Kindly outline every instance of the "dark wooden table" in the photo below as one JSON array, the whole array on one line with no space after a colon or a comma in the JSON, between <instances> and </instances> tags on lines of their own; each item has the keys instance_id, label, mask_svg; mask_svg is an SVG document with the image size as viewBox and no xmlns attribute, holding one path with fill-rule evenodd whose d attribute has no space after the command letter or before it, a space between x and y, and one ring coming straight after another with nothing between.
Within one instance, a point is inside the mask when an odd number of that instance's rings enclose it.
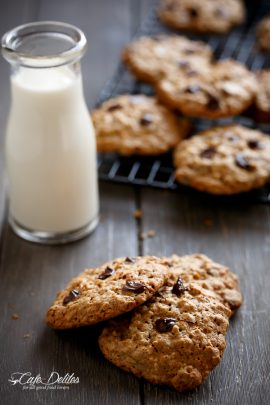
<instances>
[{"instance_id":1,"label":"dark wooden table","mask_svg":"<svg viewBox=\"0 0 270 405\"><path fill-rule=\"evenodd\" d=\"M9 105L9 65L1 59L0 64L0 127L1 131L0 190L0 220L1 232L0 257L2 314L0 323L1 343L1 390L0 403L8 405L17 404L107 404L111 405L164 404L227 404L256 405L270 403L270 268L270 207L261 205L232 206L209 203L202 204L190 195L147 189L136 189L126 186L100 184L101 210L101 222L96 231L83 241L60 247L37 246L19 239L11 231L7 223L7 205L4 169L4 131ZM55 294L73 276L86 267L98 265L113 257L141 254L169 255L175 253L182 254L204 252L214 259L230 266L239 275L245 300L243 306L231 323L228 335L228 345L222 361L202 386L194 392L181 394L165 388L156 387L119 370L104 359L98 349L97 342L99 327L91 327L73 331L55 332L49 329L44 322L45 313ZM121 48L128 42L151 6L152 0L9 0L1 2L0 25L1 34L18 24L35 20L60 20L76 24L86 33L89 43L89 50L83 60L85 93L88 105L92 107L105 82L115 70ZM65 390L44 391L24 390L18 384L13 386L7 381L13 372L31 372L33 376L48 377L52 371L56 371L62 376L69 373L79 377L80 382ZM156 230L156 237L140 241L139 234L150 229ZM136 221L132 215L137 207L143 211L142 221ZM16 320L12 319L14 312L20 317Z\"/></svg>"}]
</instances>

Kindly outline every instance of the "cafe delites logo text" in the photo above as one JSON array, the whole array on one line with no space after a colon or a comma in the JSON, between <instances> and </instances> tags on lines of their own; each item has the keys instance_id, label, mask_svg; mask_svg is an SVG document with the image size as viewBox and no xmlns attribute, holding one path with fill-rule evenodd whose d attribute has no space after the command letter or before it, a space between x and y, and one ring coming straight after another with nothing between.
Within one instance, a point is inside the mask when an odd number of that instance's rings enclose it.
<instances>
[{"instance_id":1,"label":"cafe delites logo text","mask_svg":"<svg viewBox=\"0 0 270 405\"><path fill-rule=\"evenodd\" d=\"M48 377L43 377L39 373L35 375L28 371L26 372L15 372L10 375L8 382L13 386L17 386L15 385L21 386L23 390L66 390L70 388L70 386L74 385L79 383L79 377L72 373L67 373L61 376L59 372L53 370Z\"/></svg>"}]
</instances>

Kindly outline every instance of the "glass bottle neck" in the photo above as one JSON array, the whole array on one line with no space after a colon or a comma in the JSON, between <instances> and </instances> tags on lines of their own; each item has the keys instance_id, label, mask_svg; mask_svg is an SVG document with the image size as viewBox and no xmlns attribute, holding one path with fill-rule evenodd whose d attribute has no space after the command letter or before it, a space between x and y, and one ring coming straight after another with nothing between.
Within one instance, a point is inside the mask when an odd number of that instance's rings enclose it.
<instances>
[{"instance_id":1,"label":"glass bottle neck","mask_svg":"<svg viewBox=\"0 0 270 405\"><path fill-rule=\"evenodd\" d=\"M49 21L30 23L17 27L6 33L2 38L1 44L2 48L2 54L6 60L13 64L20 65L25 67L42 68L56 67L71 64L81 59L86 50L87 41L82 31L76 27L65 23Z\"/></svg>"}]
</instances>

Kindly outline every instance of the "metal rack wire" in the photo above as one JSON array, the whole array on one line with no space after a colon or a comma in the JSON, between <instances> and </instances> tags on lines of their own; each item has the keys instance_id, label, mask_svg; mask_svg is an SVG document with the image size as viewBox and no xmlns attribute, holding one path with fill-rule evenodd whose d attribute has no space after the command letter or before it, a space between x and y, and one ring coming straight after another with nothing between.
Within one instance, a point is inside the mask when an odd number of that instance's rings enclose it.
<instances>
[{"instance_id":1,"label":"metal rack wire","mask_svg":"<svg viewBox=\"0 0 270 405\"><path fill-rule=\"evenodd\" d=\"M99 154L98 165L100 180L105 181L164 189L193 193L208 198L207 196L180 185L175 181L172 163L171 154L167 154L157 157L122 157L116 154ZM270 12L270 3L265 0L257 1L247 0L247 19L245 25L237 28L226 35L195 35L182 33L192 39L203 39L211 46L217 59L233 58L245 64L252 70L257 70L265 67L270 68L270 55L260 52L256 44L256 25L261 18ZM132 94L143 93L149 95L153 95L153 89L144 83L135 80L121 63L115 74L103 90L97 103L97 106L107 99L117 95L127 93ZM248 118L242 116L212 121L199 119L192 120L193 134L211 126L233 123L238 123L253 128L257 127L266 133L270 133L270 124L258 125ZM270 185L261 189L231 197L215 197L223 200L270 204ZM149 18L137 34L138 37L142 35L153 35L159 33L176 33L168 29L160 23L156 16L156 10L153 11Z\"/></svg>"}]
</instances>

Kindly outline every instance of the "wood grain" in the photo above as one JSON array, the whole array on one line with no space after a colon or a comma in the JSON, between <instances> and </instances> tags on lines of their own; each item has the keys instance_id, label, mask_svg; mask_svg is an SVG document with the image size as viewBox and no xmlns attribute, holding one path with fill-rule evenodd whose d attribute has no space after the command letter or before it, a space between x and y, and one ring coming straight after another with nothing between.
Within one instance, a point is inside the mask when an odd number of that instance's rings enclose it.
<instances>
[{"instance_id":1,"label":"wood grain","mask_svg":"<svg viewBox=\"0 0 270 405\"><path fill-rule=\"evenodd\" d=\"M219 262L227 265L239 275L244 300L244 304L232 321L227 338L228 346L220 366L212 373L204 385L194 393L178 394L166 389L154 388L148 384L145 385L145 404L183 404L187 402L192 404L203 403L242 404L269 404L269 368L270 364L269 351L269 343L270 319L268 315L270 308L269 294L270 284L270 278L268 272L270 257L270 207L255 205L238 206L234 204L208 203L193 194L189 195L145 190L142 197L143 224L142 229L145 233L150 229L154 229L157 237L146 239L144 245L144 254L154 254L169 255L176 253L181 255L199 252L204 253Z\"/></svg>"},{"instance_id":2,"label":"wood grain","mask_svg":"<svg viewBox=\"0 0 270 405\"><path fill-rule=\"evenodd\" d=\"M44 322L44 316L57 291L65 285L68 280L86 267L98 265L113 257L137 254L137 228L132 213L136 209L133 189L119 186L100 185L101 205L101 217L99 226L92 236L82 241L67 246L57 247L38 246L22 241L13 234L9 228L5 217L2 235L1 276L1 297L4 304L4 315L0 322L1 343L5 349L0 359L2 403L9 404L17 402L21 404L36 403L56 404L65 403L116 404L125 403L137 405L140 401L139 384L137 379L122 372L115 372L115 368L104 360L97 347L97 339L99 328L85 328L79 331L56 333L48 328ZM16 16L10 21L2 26L4 31L25 21L50 19L67 21L79 26L86 32L90 45L90 49L83 62L85 91L88 104L92 106L104 83L115 69L119 51L124 41L128 41L131 35L130 20L130 5L123 0L117 2L102 1L94 2L80 1L80 5L71 1L57 1L21 2L22 8L16 9L14 1L10 3L9 14ZM12 372L20 371L48 377L53 370L62 375L74 372L80 379L80 383L66 391L35 391L23 392L19 386L11 387L7 380ZM8 111L9 99L3 96L8 93L8 66L1 60L1 72L5 78L1 100L4 104L3 111ZM1 129L5 125L5 116L1 113ZM17 314L20 318L13 321L12 314ZM1 166L1 181L5 178ZM5 20L2 13L0 21Z\"/></svg>"},{"instance_id":3,"label":"wood grain","mask_svg":"<svg viewBox=\"0 0 270 405\"><path fill-rule=\"evenodd\" d=\"M1 338L5 348L1 358L1 385L7 404L14 404L14 398L19 398L20 404L43 403L57 404L62 403L91 403L118 404L122 401L132 404L139 404L138 381L133 376L120 372L115 372L114 367L104 360L97 347L97 336L100 329L95 327L67 332L54 332L47 327L44 321L47 308L52 302L57 291L65 286L69 279L85 268L99 265L111 258L136 254L136 225L133 217L134 201L132 189L107 185L101 188L101 223L94 233L83 241L60 247L38 246L20 240L8 228L5 234L5 243L3 251L1 285L1 297L4 304L4 315L0 322ZM62 375L74 372L80 379L80 384L70 387L69 391L57 391L53 392L35 391L20 394L22 388L17 386L11 387L7 382L12 372L21 371L29 371L47 378L54 369ZM19 315L18 321L11 318L14 313Z\"/></svg>"}]
</instances>

